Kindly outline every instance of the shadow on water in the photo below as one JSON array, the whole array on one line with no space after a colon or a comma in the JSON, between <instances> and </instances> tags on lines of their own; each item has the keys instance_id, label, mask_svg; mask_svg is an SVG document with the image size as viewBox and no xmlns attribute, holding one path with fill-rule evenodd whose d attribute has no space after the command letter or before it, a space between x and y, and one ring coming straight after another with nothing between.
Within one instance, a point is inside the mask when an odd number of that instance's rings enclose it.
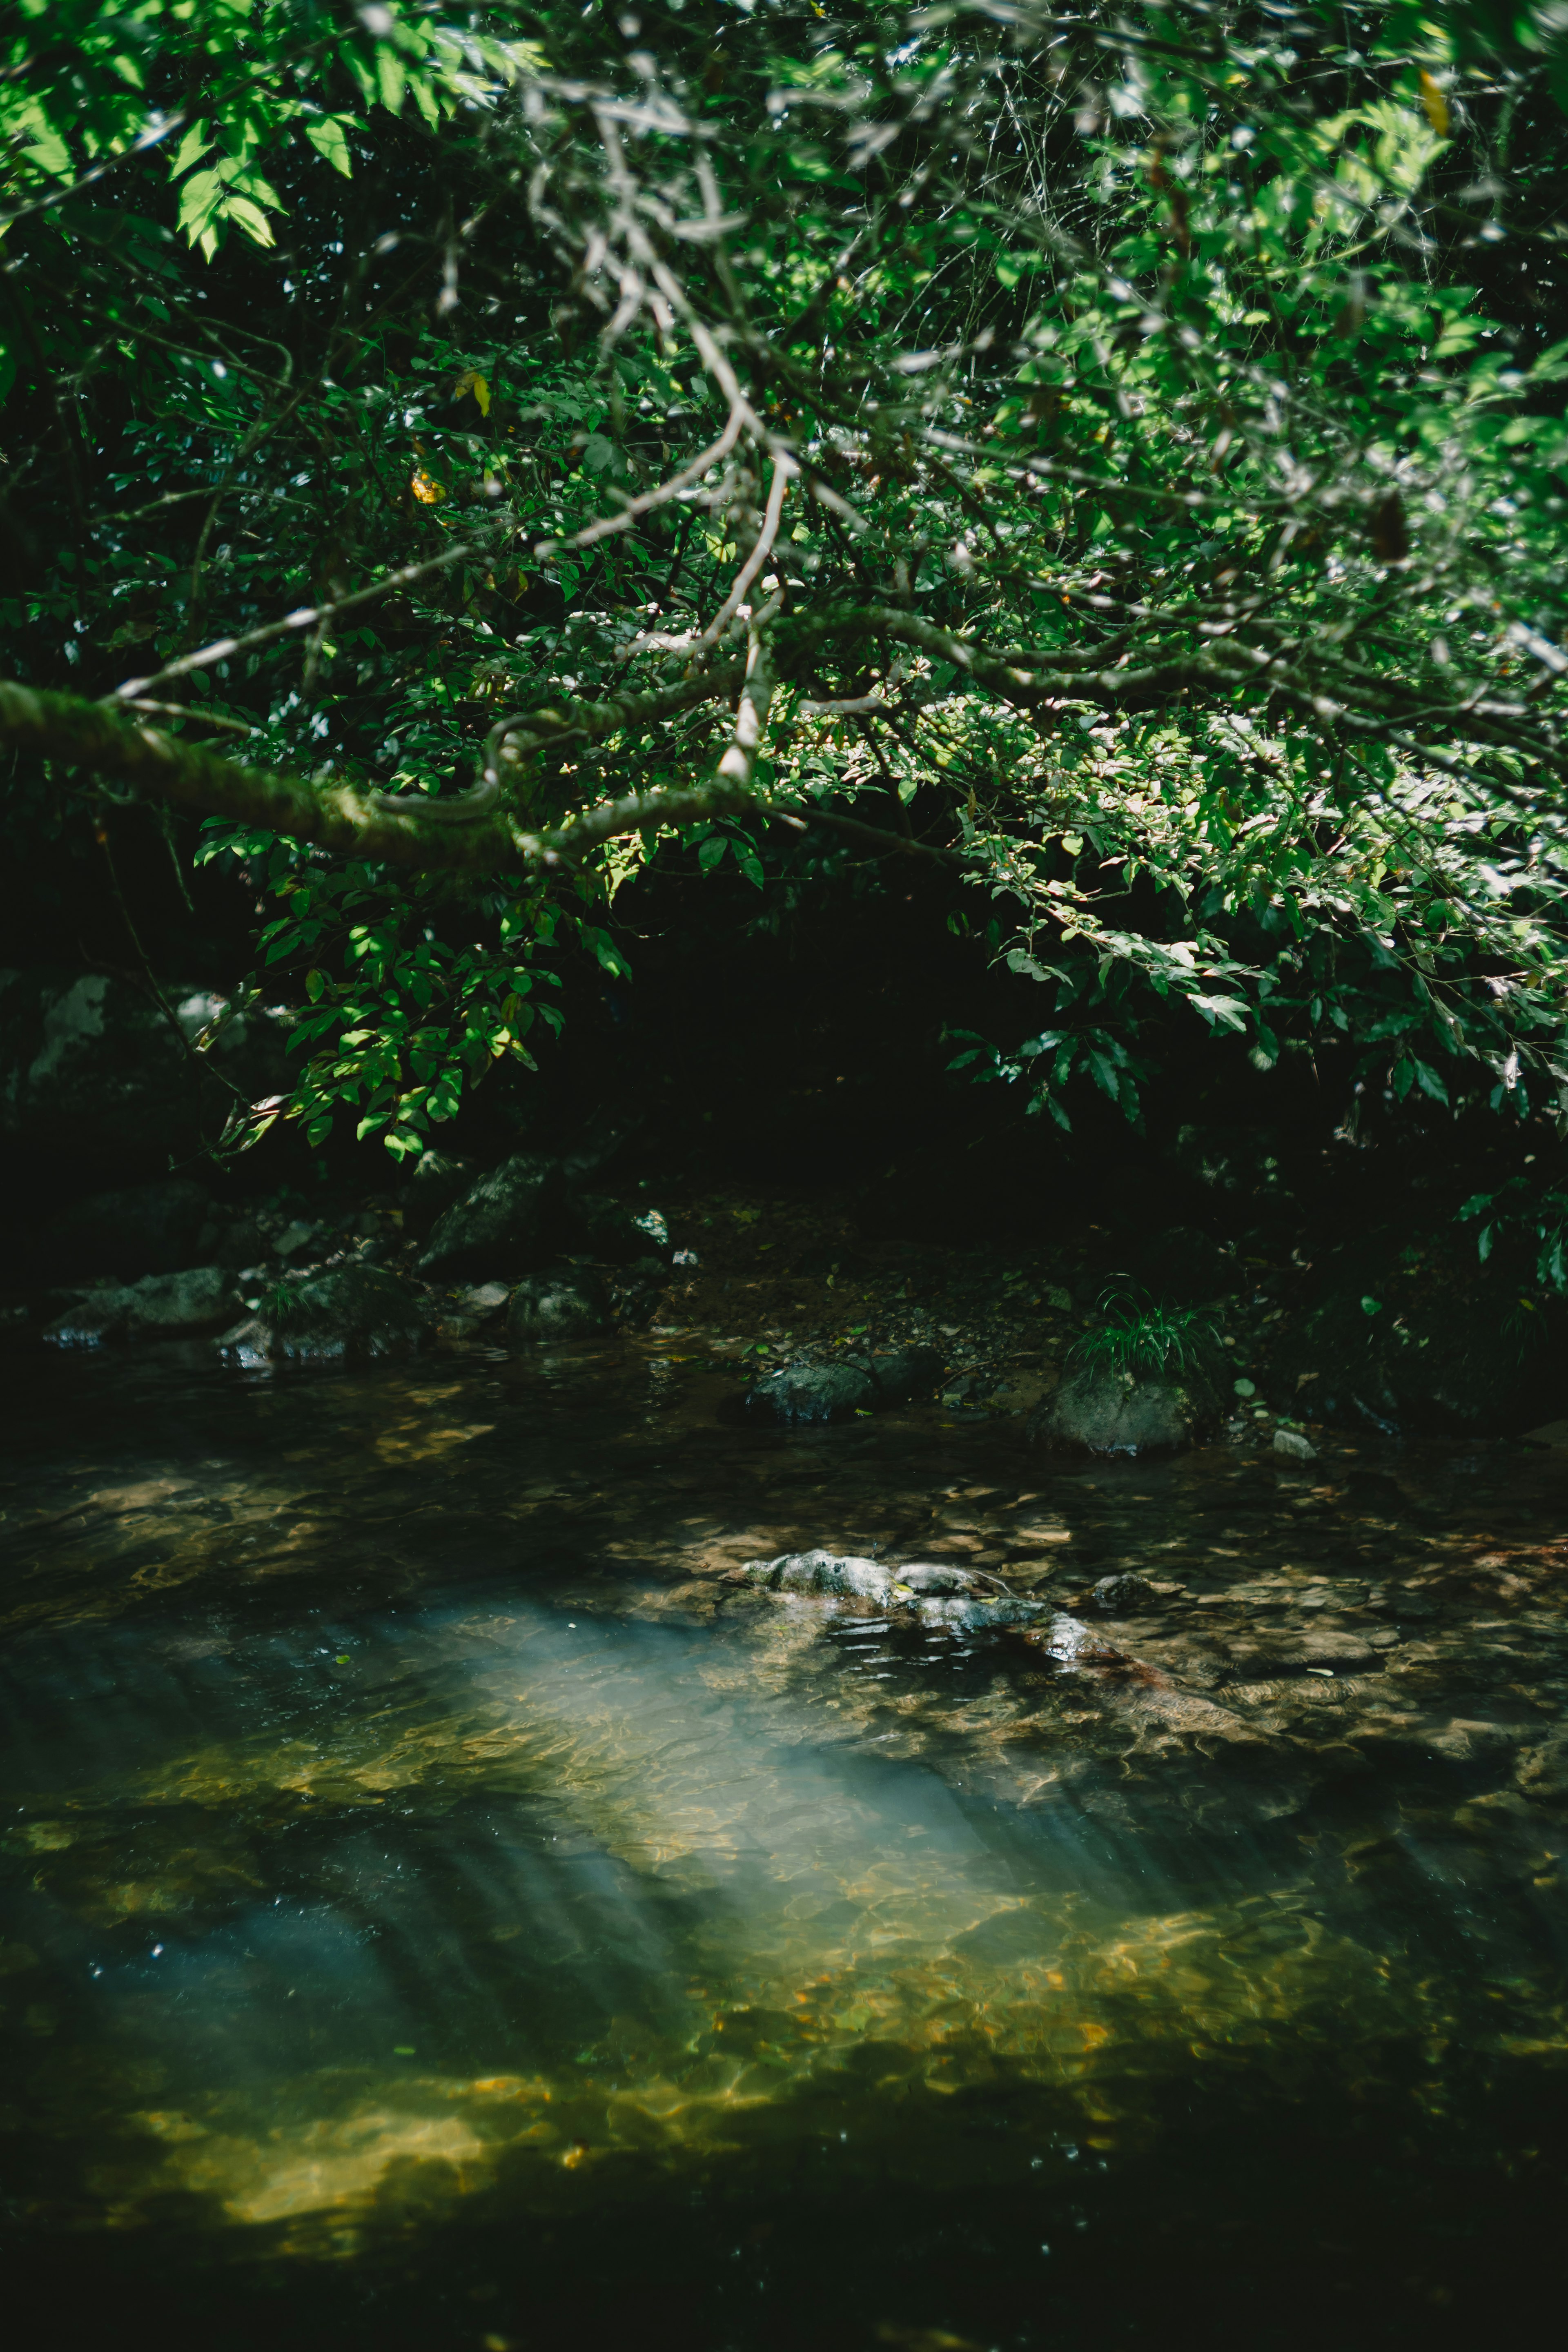
<instances>
[{"instance_id":1,"label":"shadow on water","mask_svg":"<svg viewBox=\"0 0 1568 2352\"><path fill-rule=\"evenodd\" d=\"M221 1379L174 1350L129 1364L26 1365L10 1410L24 1469L7 1489L0 1986L7 2275L47 2298L59 2341L87 2341L125 2296L149 2296L172 2332L237 2344L782 2347L1088 2346L1189 2328L1261 2344L1427 2342L1495 2325L1546 2280L1563 2190L1564 1922L1551 1741L1562 1717L1561 1473L1451 1453L1286 1476L1217 1451L1157 1470L1044 1469L1001 1430L951 1432L930 1417L781 1439L721 1426L710 1367L626 1349L521 1370L486 1359L335 1381ZM811 1542L981 1563L1040 1601L1043 1628L1110 1568L1144 1578L1139 1616L1066 1654L1035 1633L931 1626L735 1583L738 1562Z\"/></svg>"}]
</instances>

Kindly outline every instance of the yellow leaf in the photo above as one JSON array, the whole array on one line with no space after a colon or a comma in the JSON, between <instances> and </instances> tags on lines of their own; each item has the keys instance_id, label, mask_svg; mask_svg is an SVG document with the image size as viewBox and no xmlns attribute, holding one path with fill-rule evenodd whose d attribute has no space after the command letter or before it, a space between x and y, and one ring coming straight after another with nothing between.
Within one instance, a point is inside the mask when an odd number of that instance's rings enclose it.
<instances>
[{"instance_id":1,"label":"yellow leaf","mask_svg":"<svg viewBox=\"0 0 1568 2352\"><path fill-rule=\"evenodd\" d=\"M1440 137L1446 137L1449 131L1450 118L1448 105L1443 89L1428 70L1424 68L1419 70L1419 83L1422 106L1433 131Z\"/></svg>"},{"instance_id":2,"label":"yellow leaf","mask_svg":"<svg viewBox=\"0 0 1568 2352\"><path fill-rule=\"evenodd\" d=\"M416 499L426 505L432 505L443 499L447 494L445 487L435 480L424 468L420 467L411 478L411 488Z\"/></svg>"},{"instance_id":3,"label":"yellow leaf","mask_svg":"<svg viewBox=\"0 0 1568 2352\"><path fill-rule=\"evenodd\" d=\"M468 369L459 377L454 388L453 398L460 398L471 393L482 415L488 416L490 402L490 394L487 380L477 370Z\"/></svg>"}]
</instances>

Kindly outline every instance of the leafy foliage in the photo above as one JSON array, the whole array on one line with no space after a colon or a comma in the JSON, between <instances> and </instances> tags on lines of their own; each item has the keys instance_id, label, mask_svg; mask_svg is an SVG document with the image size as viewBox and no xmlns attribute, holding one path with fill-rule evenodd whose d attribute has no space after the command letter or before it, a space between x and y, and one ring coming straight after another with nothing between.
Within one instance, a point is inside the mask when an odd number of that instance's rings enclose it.
<instances>
[{"instance_id":1,"label":"leafy foliage","mask_svg":"<svg viewBox=\"0 0 1568 2352\"><path fill-rule=\"evenodd\" d=\"M1215 1321L1197 1307L1177 1307L1154 1298L1136 1285L1127 1285L1104 1291L1096 1306L1100 1320L1076 1341L1068 1354L1069 1363L1081 1368L1107 1369L1118 1372L1186 1373L1199 1368L1219 1343Z\"/></svg>"},{"instance_id":2,"label":"leafy foliage","mask_svg":"<svg viewBox=\"0 0 1568 2352\"><path fill-rule=\"evenodd\" d=\"M890 855L936 855L963 879L957 926L1023 986L1017 1042L958 1034L953 1067L1009 1085L1066 1128L1086 1082L1137 1120L1177 1018L1265 1070L1295 1055L1393 1104L1558 1110L1568 1099L1561 787L1568 764L1560 624L1568 341L1555 225L1564 169L1562 34L1552 11L1325 10L935 8L561 10L505 0L480 21L448 11L148 0L118 16L73 0L13 16L0 120L9 135L5 630L30 684L75 688L301 777L297 830L266 838L215 759L205 855L241 860L275 903L261 953L300 999L303 1072L287 1108L320 1138L337 1107L405 1154L497 1061L526 1055L563 950L620 968L607 909L620 886L677 839L767 893L835 828ZM100 730L69 785L87 820L120 790ZM409 881L374 848L385 795L429 873ZM312 792L370 845L324 856ZM20 823L39 802L25 760L14 782Z\"/></svg>"}]
</instances>

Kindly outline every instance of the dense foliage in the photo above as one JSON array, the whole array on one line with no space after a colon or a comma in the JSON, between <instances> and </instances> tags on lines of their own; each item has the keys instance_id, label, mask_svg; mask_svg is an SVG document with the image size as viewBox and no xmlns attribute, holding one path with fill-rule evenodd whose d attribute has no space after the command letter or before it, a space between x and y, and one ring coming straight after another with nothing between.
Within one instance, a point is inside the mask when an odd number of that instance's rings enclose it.
<instances>
[{"instance_id":1,"label":"dense foliage","mask_svg":"<svg viewBox=\"0 0 1568 2352\"><path fill-rule=\"evenodd\" d=\"M1020 981L1014 1034L956 1040L957 1061L1068 1126L1086 1082L1135 1118L1173 1011L1258 1066L1323 1055L1374 1097L1528 1111L1567 1105L1561 539L1568 499L1562 37L1552 12L1214 5L718 5L343 7L312 0L24 0L6 13L4 352L9 839L90 825L108 845L128 798L205 810L204 858L243 862L270 898L258 950L304 1007L295 1114L321 1137L341 1106L405 1156L500 1055L524 1055L565 951L619 964L608 903L643 859L673 854L797 888L836 832L890 856L942 857L963 878L955 921Z\"/></svg>"}]
</instances>

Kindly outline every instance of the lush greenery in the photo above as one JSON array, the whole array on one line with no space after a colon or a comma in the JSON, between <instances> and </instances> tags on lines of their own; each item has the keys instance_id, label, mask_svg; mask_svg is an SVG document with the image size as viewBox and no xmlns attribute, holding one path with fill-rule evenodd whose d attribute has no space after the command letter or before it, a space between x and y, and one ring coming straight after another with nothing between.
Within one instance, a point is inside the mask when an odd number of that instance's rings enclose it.
<instances>
[{"instance_id":1,"label":"lush greenery","mask_svg":"<svg viewBox=\"0 0 1568 2352\"><path fill-rule=\"evenodd\" d=\"M1128 1284L1109 1289L1098 1301L1098 1316L1069 1350L1069 1361L1080 1367L1128 1374L1144 1371L1161 1375L1186 1375L1216 1359L1220 1339L1215 1321L1196 1307L1177 1306L1153 1297L1139 1286Z\"/></svg>"},{"instance_id":2,"label":"lush greenery","mask_svg":"<svg viewBox=\"0 0 1568 2352\"><path fill-rule=\"evenodd\" d=\"M1324 1057L1388 1100L1536 1111L1566 1103L1562 540L1568 497L1561 12L1232 5L831 7L631 0L617 7L337 5L331 0L20 0L5 16L5 625L15 683L0 688L14 854L61 826L113 834L127 802L205 810L204 858L242 863L271 901L258 955L298 994L304 1065L289 1112L320 1138L341 1108L406 1156L499 1056L526 1055L566 953L619 965L609 902L644 859L679 854L770 890L804 885L831 841L945 862L963 879L952 920L1019 979L1012 1035L956 1039L956 1066L1016 1086L1065 1128L1088 1084L1135 1118L1173 1017L1260 1066Z\"/></svg>"}]
</instances>

